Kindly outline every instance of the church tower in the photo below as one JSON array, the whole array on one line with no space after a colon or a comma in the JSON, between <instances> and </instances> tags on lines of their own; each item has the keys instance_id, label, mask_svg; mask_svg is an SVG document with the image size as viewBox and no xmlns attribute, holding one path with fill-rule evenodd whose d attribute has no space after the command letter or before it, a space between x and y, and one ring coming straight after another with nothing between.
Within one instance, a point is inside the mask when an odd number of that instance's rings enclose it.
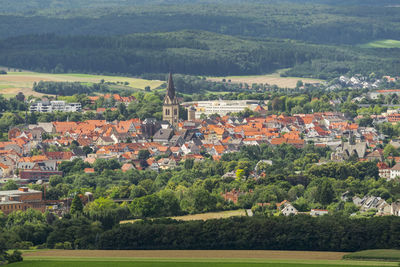
<instances>
[{"instance_id":1,"label":"church tower","mask_svg":"<svg viewBox=\"0 0 400 267\"><path fill-rule=\"evenodd\" d=\"M179 114L179 104L177 98L175 94L175 90L172 77L172 75L170 72L169 76L167 90L165 98L164 96L163 111L163 119L164 121L168 121L172 126L176 128L178 126Z\"/></svg>"}]
</instances>

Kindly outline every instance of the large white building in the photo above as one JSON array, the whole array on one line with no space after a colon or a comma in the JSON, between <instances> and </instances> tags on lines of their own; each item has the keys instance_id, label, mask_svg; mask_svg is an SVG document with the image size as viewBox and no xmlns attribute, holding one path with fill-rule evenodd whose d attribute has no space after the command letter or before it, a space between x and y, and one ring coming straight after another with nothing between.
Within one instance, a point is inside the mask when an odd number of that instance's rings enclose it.
<instances>
[{"instance_id":1,"label":"large white building","mask_svg":"<svg viewBox=\"0 0 400 267\"><path fill-rule=\"evenodd\" d=\"M53 112L57 111L68 112L77 112L81 111L81 103L67 103L64 101L38 101L40 102L33 103L30 107L30 112Z\"/></svg>"},{"instance_id":2,"label":"large white building","mask_svg":"<svg viewBox=\"0 0 400 267\"><path fill-rule=\"evenodd\" d=\"M246 109L255 110L259 104L259 100L215 100L211 101L202 101L186 102L181 105L188 107L193 107L196 109L195 114L195 118L198 119L200 118L202 114L209 116L213 114L217 114L221 116L225 116L229 113L235 113L243 111Z\"/></svg>"}]
</instances>

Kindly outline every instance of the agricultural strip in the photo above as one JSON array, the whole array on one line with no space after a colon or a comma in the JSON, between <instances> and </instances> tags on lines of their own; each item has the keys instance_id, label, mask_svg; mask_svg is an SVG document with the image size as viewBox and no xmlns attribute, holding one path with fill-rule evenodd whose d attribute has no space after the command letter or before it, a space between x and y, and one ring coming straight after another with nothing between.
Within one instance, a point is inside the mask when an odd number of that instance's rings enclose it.
<instances>
[{"instance_id":1,"label":"agricultural strip","mask_svg":"<svg viewBox=\"0 0 400 267\"><path fill-rule=\"evenodd\" d=\"M300 80L304 83L309 83L314 84L323 82L323 80L313 79L308 78L288 77L281 77L279 73L274 73L272 74L263 75L245 76L239 76L217 77L211 77L207 78L208 80L221 82L224 78L228 82L230 79L231 83L247 83L250 87L253 83L258 84L263 84L276 85L283 88L295 88L298 81Z\"/></svg>"}]
</instances>

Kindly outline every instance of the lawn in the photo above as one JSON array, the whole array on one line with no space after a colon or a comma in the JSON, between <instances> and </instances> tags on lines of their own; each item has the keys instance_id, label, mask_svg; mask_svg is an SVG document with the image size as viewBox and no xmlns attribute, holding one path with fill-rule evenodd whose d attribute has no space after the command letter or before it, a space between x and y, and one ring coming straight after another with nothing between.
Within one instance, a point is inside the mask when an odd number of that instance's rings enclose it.
<instances>
[{"instance_id":1,"label":"lawn","mask_svg":"<svg viewBox=\"0 0 400 267\"><path fill-rule=\"evenodd\" d=\"M400 250L364 250L366 251L353 252L355 253L348 254L344 256L344 259L366 260L379 260L396 261L400 261Z\"/></svg>"},{"instance_id":2,"label":"lawn","mask_svg":"<svg viewBox=\"0 0 400 267\"><path fill-rule=\"evenodd\" d=\"M0 94L16 95L20 91L27 95L41 96L42 94L33 91L32 88L34 82L45 81L68 82L80 82L88 84L97 83L103 80L106 82L115 82L129 83L126 87L133 90L137 89L141 90L148 86L153 89L158 87L165 82L156 80L147 80L135 78L116 76L95 75L81 74L60 74L40 73L23 71L25 72L8 72L8 74L0 76Z\"/></svg>"},{"instance_id":3,"label":"lawn","mask_svg":"<svg viewBox=\"0 0 400 267\"><path fill-rule=\"evenodd\" d=\"M206 79L213 81L217 81L221 82L224 78L227 82L229 79L233 83L246 83L251 86L254 83L259 84L263 84L276 85L283 88L295 88L298 81L301 80L305 83L320 83L324 80L306 78L294 77L281 77L280 74L285 70L280 70L275 73L263 75L241 76L214 77L209 77Z\"/></svg>"},{"instance_id":4,"label":"lawn","mask_svg":"<svg viewBox=\"0 0 400 267\"><path fill-rule=\"evenodd\" d=\"M388 39L384 40L378 40L364 44L360 45L360 47L365 48L400 48L400 42L399 40L395 40Z\"/></svg>"}]
</instances>

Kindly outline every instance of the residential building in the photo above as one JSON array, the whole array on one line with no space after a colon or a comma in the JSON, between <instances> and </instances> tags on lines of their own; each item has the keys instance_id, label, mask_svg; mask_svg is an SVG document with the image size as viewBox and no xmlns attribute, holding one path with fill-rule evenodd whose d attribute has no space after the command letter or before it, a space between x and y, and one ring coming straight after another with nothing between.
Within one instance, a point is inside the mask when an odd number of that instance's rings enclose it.
<instances>
[{"instance_id":1,"label":"residential building","mask_svg":"<svg viewBox=\"0 0 400 267\"><path fill-rule=\"evenodd\" d=\"M43 100L45 101L40 101L32 104L29 109L30 112L54 112L58 111L65 112L77 112L81 111L82 108L81 103L67 103L64 101L53 101Z\"/></svg>"}]
</instances>

